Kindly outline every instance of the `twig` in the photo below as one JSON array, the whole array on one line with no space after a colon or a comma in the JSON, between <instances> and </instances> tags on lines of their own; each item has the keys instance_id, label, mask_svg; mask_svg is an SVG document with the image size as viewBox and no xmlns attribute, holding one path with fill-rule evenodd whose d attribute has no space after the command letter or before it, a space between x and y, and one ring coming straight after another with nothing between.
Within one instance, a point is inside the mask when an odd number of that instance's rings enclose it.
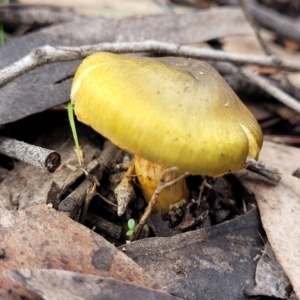
<instances>
[{"instance_id":1,"label":"twig","mask_svg":"<svg viewBox=\"0 0 300 300\"><path fill-rule=\"evenodd\" d=\"M109 200L100 194L98 193L95 194L98 196L105 202L111 206L115 207L117 210L118 205Z\"/></svg>"},{"instance_id":2,"label":"twig","mask_svg":"<svg viewBox=\"0 0 300 300\"><path fill-rule=\"evenodd\" d=\"M80 59L98 51L108 51L117 53L140 52L153 52L161 54L174 55L213 60L228 61L241 64L256 64L261 66L278 67L290 70L300 71L300 64L279 59L273 56L268 57L231 53L227 53L223 51L203 48L196 48L169 43L154 41L146 41L144 42L120 43L104 43L95 45L78 47L60 47L44 46L36 49L26 56L13 64L1 70L0 71L0 86L33 69L44 64L53 62ZM278 88L272 85L265 79L256 75L249 70L243 69L241 72L248 78L283 103L300 113L300 107L298 101Z\"/></svg>"},{"instance_id":3,"label":"twig","mask_svg":"<svg viewBox=\"0 0 300 300\"><path fill-rule=\"evenodd\" d=\"M45 170L51 173L55 171L61 163L61 159L60 154L54 151L43 148L5 137L0 137L0 153L1 153L19 160L35 166L43 170Z\"/></svg>"},{"instance_id":4,"label":"twig","mask_svg":"<svg viewBox=\"0 0 300 300\"><path fill-rule=\"evenodd\" d=\"M280 173L279 173L278 169L268 166L259 161L257 161L250 157L247 157L246 164L246 169L247 169L268 179L274 182L279 182L281 179Z\"/></svg>"},{"instance_id":5,"label":"twig","mask_svg":"<svg viewBox=\"0 0 300 300\"><path fill-rule=\"evenodd\" d=\"M174 179L175 180L168 181L168 174L172 172L177 169L177 167L173 167L165 170L161 177L160 181L159 182L143 215L138 225L135 230L134 234L131 240L132 241L137 240L139 237L143 228L147 221L151 213L153 208L157 201L158 197L163 189L170 186L183 179L189 175L189 173L187 172Z\"/></svg>"},{"instance_id":6,"label":"twig","mask_svg":"<svg viewBox=\"0 0 300 300\"><path fill-rule=\"evenodd\" d=\"M256 64L265 67L279 67L287 70L300 71L300 64L291 61L281 60L275 56L260 56L223 52L225 51L202 48L196 48L188 46L182 46L177 44L154 41L147 41L143 42L117 43L103 43L95 45L89 45L78 47L55 47L47 45L36 49L31 52L26 56L7 67L0 70L0 87L17 77L27 72L45 64L49 63L82 59L96 52L105 51L117 53L127 53L148 52L161 54L213 60L233 62L239 64Z\"/></svg>"},{"instance_id":7,"label":"twig","mask_svg":"<svg viewBox=\"0 0 300 300\"><path fill-rule=\"evenodd\" d=\"M262 38L260 34L257 26L252 17L244 0L237 0L238 3L241 8L246 19L254 31L256 37L265 54L269 55L273 55L272 54L268 47Z\"/></svg>"},{"instance_id":8,"label":"twig","mask_svg":"<svg viewBox=\"0 0 300 300\"><path fill-rule=\"evenodd\" d=\"M264 90L284 104L299 113L300 113L300 103L299 101L280 89L274 85L268 80L256 74L252 71L248 69L244 68L241 68L240 72L250 80L259 86Z\"/></svg>"}]
</instances>

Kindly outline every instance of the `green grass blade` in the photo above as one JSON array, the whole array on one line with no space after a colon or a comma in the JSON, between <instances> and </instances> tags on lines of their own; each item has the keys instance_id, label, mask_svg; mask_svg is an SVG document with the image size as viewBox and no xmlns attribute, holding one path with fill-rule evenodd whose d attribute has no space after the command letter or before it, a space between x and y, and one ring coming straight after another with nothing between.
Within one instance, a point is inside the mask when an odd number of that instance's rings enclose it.
<instances>
[{"instance_id":1,"label":"green grass blade","mask_svg":"<svg viewBox=\"0 0 300 300\"><path fill-rule=\"evenodd\" d=\"M81 152L78 139L75 123L74 118L73 106L71 102L69 102L67 107L68 111L68 115L69 121L70 124L73 137L76 149L77 156L80 167L82 165Z\"/></svg>"}]
</instances>

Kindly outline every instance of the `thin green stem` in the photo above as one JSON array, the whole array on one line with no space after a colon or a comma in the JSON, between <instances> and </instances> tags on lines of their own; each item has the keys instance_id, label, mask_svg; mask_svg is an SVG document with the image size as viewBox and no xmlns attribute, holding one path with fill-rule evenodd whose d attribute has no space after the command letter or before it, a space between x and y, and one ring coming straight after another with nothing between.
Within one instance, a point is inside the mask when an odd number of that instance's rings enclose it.
<instances>
[{"instance_id":1,"label":"thin green stem","mask_svg":"<svg viewBox=\"0 0 300 300\"><path fill-rule=\"evenodd\" d=\"M75 144L78 161L80 166L82 165L81 152L78 138L76 129L74 117L73 106L71 102L69 102L67 107L68 111L68 116L71 129L74 141Z\"/></svg>"}]
</instances>

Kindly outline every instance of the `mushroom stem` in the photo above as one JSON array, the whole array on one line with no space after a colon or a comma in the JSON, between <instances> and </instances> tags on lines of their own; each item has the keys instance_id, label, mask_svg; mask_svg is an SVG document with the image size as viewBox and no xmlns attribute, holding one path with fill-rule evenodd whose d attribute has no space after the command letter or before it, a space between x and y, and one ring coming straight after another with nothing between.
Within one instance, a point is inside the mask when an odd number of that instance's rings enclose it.
<instances>
[{"instance_id":1,"label":"mushroom stem","mask_svg":"<svg viewBox=\"0 0 300 300\"><path fill-rule=\"evenodd\" d=\"M167 175L166 181L169 182L174 180L181 176L183 173L179 172L178 168L165 169L163 166L151 162L136 155L134 159L135 172L137 176L140 186L144 196L145 200L149 203L163 175L166 170L168 170ZM173 184L165 188L160 192L156 202L153 207L153 212L157 212L161 211L164 213L168 213L170 205L188 197L188 189L184 178L180 179L182 180L178 180Z\"/></svg>"},{"instance_id":2,"label":"mushroom stem","mask_svg":"<svg viewBox=\"0 0 300 300\"><path fill-rule=\"evenodd\" d=\"M131 240L132 241L137 240L139 237L146 222L150 215L152 211L154 206L164 190L175 185L179 182L184 181L184 180L189 174L190 173L186 172L182 174L175 178L173 178L175 173L179 173L178 168L176 167L171 167L173 168L168 168L163 171L157 185L146 209L138 225L135 230L134 234Z\"/></svg>"}]
</instances>

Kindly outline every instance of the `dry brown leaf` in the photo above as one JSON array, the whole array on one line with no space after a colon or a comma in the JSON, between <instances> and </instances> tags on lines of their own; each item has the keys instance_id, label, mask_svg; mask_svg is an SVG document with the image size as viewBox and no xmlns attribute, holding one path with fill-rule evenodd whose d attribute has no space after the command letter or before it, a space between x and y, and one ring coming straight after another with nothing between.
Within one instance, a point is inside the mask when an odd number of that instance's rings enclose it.
<instances>
[{"instance_id":1,"label":"dry brown leaf","mask_svg":"<svg viewBox=\"0 0 300 300\"><path fill-rule=\"evenodd\" d=\"M282 179L278 184L274 184L266 180L255 174L245 171L241 172L238 176L246 187L255 192L255 194L258 204L262 222L270 243L279 262L282 266L289 278L294 288L295 293L300 297L300 238L300 220L299 216L300 208L300 183L299 179L292 176L292 172L300 165L300 149L276 144L269 142L265 142L261 153L260 158L264 163L274 167L277 167L282 174Z\"/></svg>"},{"instance_id":2,"label":"dry brown leaf","mask_svg":"<svg viewBox=\"0 0 300 300\"><path fill-rule=\"evenodd\" d=\"M4 271L21 268L34 269L55 269L68 270L81 273L109 277L147 287L152 288L159 288L158 284L147 274L129 258L117 249L103 238L92 231L51 208L46 205L42 204L24 210L15 212L0 210L0 246L4 251L4 256L0 261L0 299L5 298L9 292L21 296L25 294L25 291L20 289L19 285L14 284L3 275Z\"/></svg>"}]
</instances>

